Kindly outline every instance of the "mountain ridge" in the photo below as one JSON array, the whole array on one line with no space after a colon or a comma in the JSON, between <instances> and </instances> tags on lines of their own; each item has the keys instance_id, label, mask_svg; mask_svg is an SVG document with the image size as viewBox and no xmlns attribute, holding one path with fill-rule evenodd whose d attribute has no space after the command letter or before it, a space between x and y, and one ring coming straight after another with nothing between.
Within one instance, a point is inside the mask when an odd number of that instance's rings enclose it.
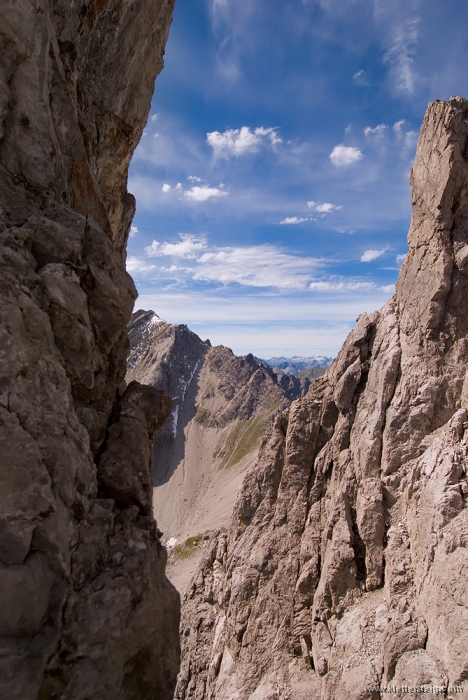
<instances>
[{"instance_id":1,"label":"mountain ridge","mask_svg":"<svg viewBox=\"0 0 468 700\"><path fill-rule=\"evenodd\" d=\"M153 444L153 499L155 515L167 541L181 541L228 524L237 492L246 469L254 462L265 431L273 415L308 390L310 382L285 375L250 354L239 358L228 348L221 346L212 347L210 341L203 341L184 324L170 324L159 318L155 312L139 310L134 313L128 327L129 341L127 381L136 381L167 392L173 401L172 416L155 436Z\"/></svg>"}]
</instances>

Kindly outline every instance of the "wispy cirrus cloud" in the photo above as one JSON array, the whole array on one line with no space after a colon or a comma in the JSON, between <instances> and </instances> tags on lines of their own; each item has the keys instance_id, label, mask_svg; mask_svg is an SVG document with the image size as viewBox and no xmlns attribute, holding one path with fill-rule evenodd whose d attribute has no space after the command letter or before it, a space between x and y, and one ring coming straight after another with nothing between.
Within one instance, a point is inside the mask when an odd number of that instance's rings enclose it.
<instances>
[{"instance_id":1,"label":"wispy cirrus cloud","mask_svg":"<svg viewBox=\"0 0 468 700\"><path fill-rule=\"evenodd\" d=\"M378 291L388 294L394 293L395 285L379 285L374 282L355 279L349 279L337 277L333 277L326 280L315 281L310 283L309 287L312 291L338 293L343 292L373 292Z\"/></svg>"},{"instance_id":2,"label":"wispy cirrus cloud","mask_svg":"<svg viewBox=\"0 0 468 700\"><path fill-rule=\"evenodd\" d=\"M200 283L214 283L225 288L234 285L245 288L261 288L275 290L278 294L303 291L329 293L352 291L358 293L390 293L393 288L378 285L374 280L323 274L333 262L324 259L296 254L278 246L269 244L246 246L222 246L210 244L206 237L182 233L176 241L153 241L145 250L145 256L129 258L129 270L136 275L172 284L171 279L179 285L200 288ZM381 251L366 250L361 259L374 259L385 253L385 249ZM157 263L158 258L163 265Z\"/></svg>"},{"instance_id":3,"label":"wispy cirrus cloud","mask_svg":"<svg viewBox=\"0 0 468 700\"><path fill-rule=\"evenodd\" d=\"M386 247L382 249L369 249L364 251L359 260L364 263L368 263L381 257L387 252L388 248Z\"/></svg>"},{"instance_id":4,"label":"wispy cirrus cloud","mask_svg":"<svg viewBox=\"0 0 468 700\"><path fill-rule=\"evenodd\" d=\"M363 86L361 87L369 86L370 84L363 69L360 69L360 70L353 74L353 81L356 85Z\"/></svg>"},{"instance_id":5,"label":"wispy cirrus cloud","mask_svg":"<svg viewBox=\"0 0 468 700\"><path fill-rule=\"evenodd\" d=\"M223 285L236 284L249 287L270 287L278 289L305 289L308 283L322 265L322 261L316 258L291 254L276 246L268 244L249 246L221 246L209 245L206 238L183 233L177 242L160 242L155 240L145 248L146 257L141 258L141 272L145 273L156 268L150 266L148 259L167 257L172 258L173 266L159 267L159 272L165 276L170 271L176 272L179 279L182 271L187 280L219 283ZM177 263L177 259L183 259L186 266L180 267ZM132 271L136 272L137 260L132 260Z\"/></svg>"},{"instance_id":6,"label":"wispy cirrus cloud","mask_svg":"<svg viewBox=\"0 0 468 700\"><path fill-rule=\"evenodd\" d=\"M389 127L385 124L380 124L375 127L372 127L368 126L364 128L364 133L366 137L373 136L381 136L388 128Z\"/></svg>"},{"instance_id":7,"label":"wispy cirrus cloud","mask_svg":"<svg viewBox=\"0 0 468 700\"><path fill-rule=\"evenodd\" d=\"M397 89L412 95L415 90L414 59L416 53L418 42L418 26L420 19L417 15L406 19L401 23L396 25L392 31L389 40L389 46L384 57L384 62L388 64Z\"/></svg>"}]
</instances>

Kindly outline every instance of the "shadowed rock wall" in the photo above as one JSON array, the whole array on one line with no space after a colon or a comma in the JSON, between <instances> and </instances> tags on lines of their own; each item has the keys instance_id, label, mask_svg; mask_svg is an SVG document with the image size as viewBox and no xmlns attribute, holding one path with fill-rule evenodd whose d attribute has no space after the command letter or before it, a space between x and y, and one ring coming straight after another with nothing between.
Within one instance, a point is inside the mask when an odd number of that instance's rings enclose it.
<instances>
[{"instance_id":1,"label":"shadowed rock wall","mask_svg":"<svg viewBox=\"0 0 468 700\"><path fill-rule=\"evenodd\" d=\"M11 700L62 699L171 698L178 666L178 595L164 575L166 556L151 512L150 437L171 412L171 402L162 392L133 383L125 390L126 327L137 292L125 269L125 248L135 201L126 189L128 164L146 121L156 75L161 71L174 0L67 0L3 0L0 7L0 462L0 673L2 696Z\"/></svg>"},{"instance_id":2,"label":"shadowed rock wall","mask_svg":"<svg viewBox=\"0 0 468 700\"><path fill-rule=\"evenodd\" d=\"M313 384L306 397L293 403L276 421L260 451L259 461L248 473L241 488L229 530L206 545L203 562L183 603L183 664L175 697L186 700L360 699L381 697L378 686L462 685L468 691L468 606L466 592L468 577L468 372L468 100L454 98L428 106L411 175L413 214L409 237L410 249L399 278L395 295L379 312L361 316L330 370ZM408 690L391 694L401 698L418 698L420 694Z\"/></svg>"}]
</instances>

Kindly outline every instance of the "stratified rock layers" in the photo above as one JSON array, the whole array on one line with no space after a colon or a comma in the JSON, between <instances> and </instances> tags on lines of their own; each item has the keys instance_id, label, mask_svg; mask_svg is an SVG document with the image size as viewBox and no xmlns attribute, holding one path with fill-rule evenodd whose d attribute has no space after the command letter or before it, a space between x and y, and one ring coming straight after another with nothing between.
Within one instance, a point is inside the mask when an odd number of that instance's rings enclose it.
<instances>
[{"instance_id":1,"label":"stratified rock layers","mask_svg":"<svg viewBox=\"0 0 468 700\"><path fill-rule=\"evenodd\" d=\"M150 437L171 412L171 402L162 392L133 383L125 390L126 327L136 294L132 280L125 271L125 247L135 202L126 189L128 163L147 119L155 76L160 72L174 0L143 0L137 3L120 0L5 0L0 10L0 316L1 379L0 384L0 672L2 696L11 700L150 698L171 698L178 666L178 596L164 575L166 555L151 513Z\"/></svg>"},{"instance_id":2,"label":"stratified rock layers","mask_svg":"<svg viewBox=\"0 0 468 700\"><path fill-rule=\"evenodd\" d=\"M468 100L454 98L428 106L411 175L413 215L409 236L410 249L393 297L380 312L361 316L329 372L313 384L306 397L293 403L276 421L240 491L230 528L207 546L202 565L183 604L183 663L176 698L257 700L269 698L379 698L378 686L462 685L468 691L468 599L468 511L467 507L468 385L466 369L468 357ZM409 691L393 694L398 697L421 697Z\"/></svg>"}]
</instances>

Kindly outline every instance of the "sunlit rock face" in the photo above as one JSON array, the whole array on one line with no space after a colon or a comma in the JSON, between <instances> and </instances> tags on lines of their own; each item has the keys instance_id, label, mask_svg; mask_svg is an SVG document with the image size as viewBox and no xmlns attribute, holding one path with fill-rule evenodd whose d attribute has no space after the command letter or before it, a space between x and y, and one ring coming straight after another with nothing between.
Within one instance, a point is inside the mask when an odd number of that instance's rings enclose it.
<instances>
[{"instance_id":1,"label":"sunlit rock face","mask_svg":"<svg viewBox=\"0 0 468 700\"><path fill-rule=\"evenodd\" d=\"M164 574L166 555L151 511L150 437L172 411L171 400L159 391L133 383L125 390L126 329L137 292L125 269L125 247L135 202L126 189L128 163L147 119L155 76L159 73L172 14L173 0L105 1L5 0L0 9L0 312L1 316L0 451L1 459L0 518L0 673L3 697L21 700L50 699L172 698L179 658L178 625L180 599Z\"/></svg>"},{"instance_id":2,"label":"sunlit rock face","mask_svg":"<svg viewBox=\"0 0 468 700\"><path fill-rule=\"evenodd\" d=\"M424 119L411 178L413 215L409 236L410 249L399 278L395 296L378 312L361 316L329 371L313 383L307 395L278 416L253 468L246 474L229 528L206 545L203 560L182 605L183 664L176 693L178 699L254 700L282 698L337 700L380 697L378 686L458 685L468 691L468 605L466 595L468 564L467 454L468 440L468 384L466 373L468 354L468 100L454 98L431 104ZM421 697L413 691L392 692L396 697Z\"/></svg>"}]
</instances>

